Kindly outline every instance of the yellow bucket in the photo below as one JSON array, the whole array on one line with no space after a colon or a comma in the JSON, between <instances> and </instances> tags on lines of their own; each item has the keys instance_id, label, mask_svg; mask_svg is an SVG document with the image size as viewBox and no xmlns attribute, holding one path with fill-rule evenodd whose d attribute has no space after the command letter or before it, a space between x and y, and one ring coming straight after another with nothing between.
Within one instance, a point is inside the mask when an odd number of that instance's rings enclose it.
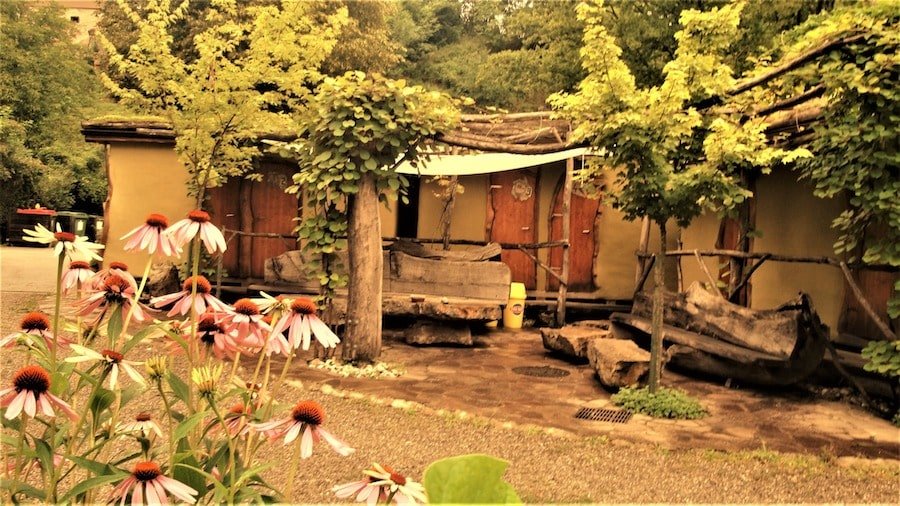
<instances>
[{"instance_id":1,"label":"yellow bucket","mask_svg":"<svg viewBox=\"0 0 900 506\"><path fill-rule=\"evenodd\" d=\"M504 309L503 316L503 326L508 329L521 329L523 323L526 295L525 285L522 283L511 283L508 303Z\"/></svg>"}]
</instances>

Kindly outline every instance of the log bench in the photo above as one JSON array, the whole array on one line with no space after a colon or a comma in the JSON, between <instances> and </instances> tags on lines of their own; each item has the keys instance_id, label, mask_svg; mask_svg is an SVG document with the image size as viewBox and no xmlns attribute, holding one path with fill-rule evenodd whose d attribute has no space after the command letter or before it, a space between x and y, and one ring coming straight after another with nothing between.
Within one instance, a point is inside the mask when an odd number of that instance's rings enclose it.
<instances>
[{"instance_id":1,"label":"log bench","mask_svg":"<svg viewBox=\"0 0 900 506\"><path fill-rule=\"evenodd\" d=\"M486 322L502 319L501 306L507 303L511 276L508 266L502 262L484 260L495 256L500 247L494 243L474 250L444 252L402 244L383 252L384 261L382 311L384 315L415 318L416 322L406 334L406 341L418 344L444 343L473 344L469 324ZM280 293L318 294L318 283L308 281L302 267L304 260L302 252L295 250L266 260L266 285L249 285L251 289ZM339 290L334 300L331 323L343 323L346 313L346 290Z\"/></svg>"}]
</instances>

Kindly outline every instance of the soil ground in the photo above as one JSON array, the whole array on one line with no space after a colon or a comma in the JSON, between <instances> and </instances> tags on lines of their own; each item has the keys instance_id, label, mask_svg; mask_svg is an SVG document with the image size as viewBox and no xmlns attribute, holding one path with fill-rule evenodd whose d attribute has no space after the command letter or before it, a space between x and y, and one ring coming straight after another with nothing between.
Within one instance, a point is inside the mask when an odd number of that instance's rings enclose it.
<instances>
[{"instance_id":1,"label":"soil ground","mask_svg":"<svg viewBox=\"0 0 900 506\"><path fill-rule=\"evenodd\" d=\"M331 486L361 478L360 470L376 461L419 479L428 463L440 458L467 453L487 453L510 461L507 477L525 501L565 503L656 502L803 502L807 503L858 502L897 503L900 498L900 430L864 412L843 404L810 400L791 393L727 389L716 384L667 373L665 382L689 391L703 402L712 415L697 422L673 422L637 417L622 425L575 420L573 414L580 406L606 406L609 394L599 387L584 366L569 364L544 353L535 333L501 333L486 335L475 348L413 347L387 340L383 359L407 370L403 377L392 379L342 378L295 361L277 413L287 411L296 400L313 399L322 403L328 414L324 426L356 448L356 453L343 459L320 442L311 459L301 462L291 503L335 502ZM39 307L52 310L52 299L45 294L3 290L0 301L0 336L14 330L22 313ZM282 490L287 479L290 450L277 442L265 446L258 459L275 464L264 476ZM513 374L512 365L550 365L570 372L563 378L537 378ZM0 365L0 378L7 378L21 365L21 356L4 351ZM140 345L135 360L166 351L157 344ZM159 409L154 396L145 393L141 405L129 406L129 410Z\"/></svg>"}]
</instances>

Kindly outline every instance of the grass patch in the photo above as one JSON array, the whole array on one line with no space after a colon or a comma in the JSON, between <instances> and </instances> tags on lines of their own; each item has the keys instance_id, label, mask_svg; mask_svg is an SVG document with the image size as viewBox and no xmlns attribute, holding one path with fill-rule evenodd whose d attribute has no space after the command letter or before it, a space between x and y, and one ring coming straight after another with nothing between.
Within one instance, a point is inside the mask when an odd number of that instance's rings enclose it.
<instances>
[{"instance_id":1,"label":"grass patch","mask_svg":"<svg viewBox=\"0 0 900 506\"><path fill-rule=\"evenodd\" d=\"M699 402L680 390L660 387L656 393L650 393L649 387L639 388L625 387L611 397L612 402L626 410L658 418L679 419L697 419L706 416L707 412Z\"/></svg>"}]
</instances>

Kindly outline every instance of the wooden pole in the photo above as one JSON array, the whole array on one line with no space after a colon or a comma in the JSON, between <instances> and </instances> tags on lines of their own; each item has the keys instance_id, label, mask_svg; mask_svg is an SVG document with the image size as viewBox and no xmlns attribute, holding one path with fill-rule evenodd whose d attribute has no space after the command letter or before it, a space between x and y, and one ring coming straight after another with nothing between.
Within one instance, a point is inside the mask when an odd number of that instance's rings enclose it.
<instances>
[{"instance_id":1,"label":"wooden pole","mask_svg":"<svg viewBox=\"0 0 900 506\"><path fill-rule=\"evenodd\" d=\"M892 341L897 340L897 336L883 321L874 310L854 280L847 264L842 261L840 267L854 295L860 304L887 340Z\"/></svg>"},{"instance_id":2,"label":"wooden pole","mask_svg":"<svg viewBox=\"0 0 900 506\"><path fill-rule=\"evenodd\" d=\"M772 261L781 262L807 263L818 264L825 264L839 267L842 262L832 257L809 257L786 255L761 252L743 252L735 250L711 249L713 250L675 250L666 252L666 256L692 256L696 254L703 256L717 256L736 257L748 259L759 259L765 257ZM866 264L857 263L846 265L851 268L865 268L870 270L874 270L890 272L896 272L900 271L898 267L886 264ZM639 256L647 257L652 256L649 254L642 254L638 253Z\"/></svg>"},{"instance_id":3,"label":"wooden pole","mask_svg":"<svg viewBox=\"0 0 900 506\"><path fill-rule=\"evenodd\" d=\"M530 253L527 249L523 248L519 248L519 252L520 251L527 256L539 267L546 271L556 279L562 285L567 285L567 283L560 274L554 272L552 268L543 262L534 255Z\"/></svg>"},{"instance_id":4,"label":"wooden pole","mask_svg":"<svg viewBox=\"0 0 900 506\"><path fill-rule=\"evenodd\" d=\"M569 256L570 226L571 217L570 215L573 184L574 158L569 158L566 162L563 191L562 210L562 239L565 243L562 253L562 266L560 274L561 278L558 291L556 324L561 327L565 325L566 311L566 300L568 287L569 265L570 260Z\"/></svg>"},{"instance_id":5,"label":"wooden pole","mask_svg":"<svg viewBox=\"0 0 900 506\"><path fill-rule=\"evenodd\" d=\"M702 271L707 277L715 294L724 299L724 297L719 289L717 285L717 280L713 277L705 263L702 259L698 250L694 250L694 255L698 262Z\"/></svg>"},{"instance_id":6,"label":"wooden pole","mask_svg":"<svg viewBox=\"0 0 900 506\"><path fill-rule=\"evenodd\" d=\"M733 302L740 292L740 291L749 281L753 274L771 255L767 253L749 268L738 285L730 292L728 297L729 301Z\"/></svg>"}]
</instances>

